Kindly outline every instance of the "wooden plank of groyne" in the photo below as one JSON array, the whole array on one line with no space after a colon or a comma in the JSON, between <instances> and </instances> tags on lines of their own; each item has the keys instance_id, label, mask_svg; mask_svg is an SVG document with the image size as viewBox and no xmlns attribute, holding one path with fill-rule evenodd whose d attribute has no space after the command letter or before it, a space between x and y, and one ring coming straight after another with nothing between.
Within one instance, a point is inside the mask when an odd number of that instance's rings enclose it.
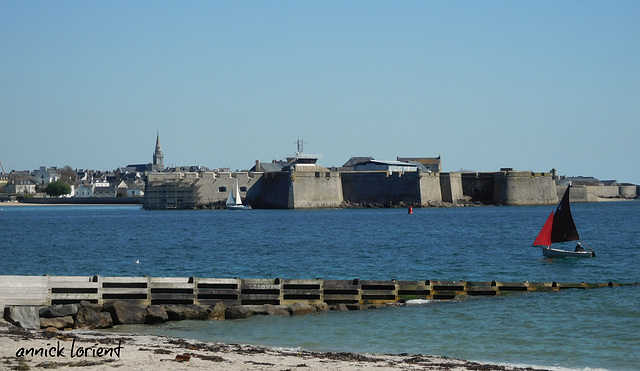
<instances>
[{"instance_id":1,"label":"wooden plank of groyne","mask_svg":"<svg viewBox=\"0 0 640 371\"><path fill-rule=\"evenodd\" d=\"M612 286L612 283L585 283L586 287L590 289L599 288L603 287Z\"/></svg>"},{"instance_id":2,"label":"wooden plank of groyne","mask_svg":"<svg viewBox=\"0 0 640 371\"><path fill-rule=\"evenodd\" d=\"M323 281L320 279L307 280L299 279L281 279L282 290L281 288L282 296L280 301L282 305L292 304L296 302L317 303L321 303L323 300L322 292L323 288Z\"/></svg>"},{"instance_id":3,"label":"wooden plank of groyne","mask_svg":"<svg viewBox=\"0 0 640 371\"><path fill-rule=\"evenodd\" d=\"M197 278L195 279L197 304L208 305L214 305L220 302L224 303L226 305L240 305L240 280L236 278L232 279Z\"/></svg>"},{"instance_id":4,"label":"wooden plank of groyne","mask_svg":"<svg viewBox=\"0 0 640 371\"><path fill-rule=\"evenodd\" d=\"M375 281L367 280L360 281L361 295L360 304L381 304L394 302L398 302L398 296L397 283L394 281Z\"/></svg>"},{"instance_id":5,"label":"wooden plank of groyne","mask_svg":"<svg viewBox=\"0 0 640 371\"><path fill-rule=\"evenodd\" d=\"M132 303L144 305L150 304L149 291L149 277L99 277L101 297L103 301L122 300Z\"/></svg>"},{"instance_id":6,"label":"wooden plank of groyne","mask_svg":"<svg viewBox=\"0 0 640 371\"><path fill-rule=\"evenodd\" d=\"M430 280L426 283L432 286L432 298L436 300L450 300L454 298L459 295L466 295L465 285L466 285L465 281L438 281Z\"/></svg>"},{"instance_id":7,"label":"wooden plank of groyne","mask_svg":"<svg viewBox=\"0 0 640 371\"><path fill-rule=\"evenodd\" d=\"M49 276L22 276L8 275L6 276L0 276L0 310L4 310L4 307L8 305L50 305L49 290Z\"/></svg>"},{"instance_id":8,"label":"wooden plank of groyne","mask_svg":"<svg viewBox=\"0 0 640 371\"><path fill-rule=\"evenodd\" d=\"M195 295L195 279L192 277L149 277L149 291L150 301L152 305L165 304L194 304L196 296Z\"/></svg>"},{"instance_id":9,"label":"wooden plank of groyne","mask_svg":"<svg viewBox=\"0 0 640 371\"><path fill-rule=\"evenodd\" d=\"M529 291L547 292L558 291L558 287L551 282L530 282L529 285Z\"/></svg>"},{"instance_id":10,"label":"wooden plank of groyne","mask_svg":"<svg viewBox=\"0 0 640 371\"><path fill-rule=\"evenodd\" d=\"M568 289L587 289L588 287L586 283L582 282L583 283L557 283L557 287L561 290Z\"/></svg>"},{"instance_id":11,"label":"wooden plank of groyne","mask_svg":"<svg viewBox=\"0 0 640 371\"><path fill-rule=\"evenodd\" d=\"M360 282L357 280L325 280L323 283L323 290L324 302L328 304L337 304L341 303L348 304L358 304L360 301Z\"/></svg>"},{"instance_id":12,"label":"wooden plank of groyne","mask_svg":"<svg viewBox=\"0 0 640 371\"><path fill-rule=\"evenodd\" d=\"M516 282L499 282L493 281L499 292L516 291L529 291L529 286L530 286L528 281Z\"/></svg>"},{"instance_id":13,"label":"wooden plank of groyne","mask_svg":"<svg viewBox=\"0 0 640 371\"><path fill-rule=\"evenodd\" d=\"M50 295L51 303L52 305L57 304L78 303L83 300L96 303L100 300L99 291L99 284L93 276L49 276Z\"/></svg>"},{"instance_id":14,"label":"wooden plank of groyne","mask_svg":"<svg viewBox=\"0 0 640 371\"><path fill-rule=\"evenodd\" d=\"M431 292L432 285L427 285L426 281L398 281L398 300L401 302L405 302L408 300L425 300L432 299Z\"/></svg>"},{"instance_id":15,"label":"wooden plank of groyne","mask_svg":"<svg viewBox=\"0 0 640 371\"><path fill-rule=\"evenodd\" d=\"M640 285L640 282L626 283L619 283L609 282L605 284L601 284L602 286L600 287L607 286L611 287L628 286L635 286Z\"/></svg>"},{"instance_id":16,"label":"wooden plank of groyne","mask_svg":"<svg viewBox=\"0 0 640 371\"><path fill-rule=\"evenodd\" d=\"M497 286L492 285L493 281L467 281L466 286L467 296L493 296L497 295Z\"/></svg>"},{"instance_id":17,"label":"wooden plank of groyne","mask_svg":"<svg viewBox=\"0 0 640 371\"><path fill-rule=\"evenodd\" d=\"M254 305L269 304L280 305L281 285L280 279L242 279L240 289L241 287L240 299L242 305Z\"/></svg>"}]
</instances>

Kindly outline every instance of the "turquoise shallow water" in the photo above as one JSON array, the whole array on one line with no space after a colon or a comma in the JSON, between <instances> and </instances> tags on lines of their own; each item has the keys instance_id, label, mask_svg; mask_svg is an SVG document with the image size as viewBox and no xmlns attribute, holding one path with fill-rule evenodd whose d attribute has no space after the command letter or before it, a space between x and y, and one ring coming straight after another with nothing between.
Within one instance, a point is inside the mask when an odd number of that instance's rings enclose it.
<instances>
[{"instance_id":1,"label":"turquoise shallow water","mask_svg":"<svg viewBox=\"0 0 640 371\"><path fill-rule=\"evenodd\" d=\"M265 278L386 279L413 279L587 282L640 282L640 202L625 202L571 205L582 239L598 251L595 259L543 259L540 251L530 245L553 207L486 207L439 209L414 209L413 216L400 209L326 210L254 210L250 212L208 211L146 211L130 206L44 207L0 207L0 240L4 242L0 274L40 275L177 276ZM330 313L294 318L260 317L242 321L210 322L182 322L150 327L117 327L115 331L144 331L204 340L246 343L317 350L436 354L482 361L574 368L636 370L640 364L640 286L545 293L528 293L358 312Z\"/></svg>"},{"instance_id":2,"label":"turquoise shallow water","mask_svg":"<svg viewBox=\"0 0 640 371\"><path fill-rule=\"evenodd\" d=\"M434 354L479 361L573 369L637 370L640 360L638 353L638 319L640 315L637 304L640 297L640 288L607 288L599 292L576 291L555 293L533 293L491 298L476 298L458 302L432 302L424 305L388 308L358 312L332 312L302 317L272 317L262 316L240 321L214 321L203 323L196 321L177 322L156 326L121 326L114 328L114 332L144 332L202 340L257 344L278 347L326 351L347 351L389 353L411 353ZM602 300L611 301L603 305Z\"/></svg>"}]
</instances>

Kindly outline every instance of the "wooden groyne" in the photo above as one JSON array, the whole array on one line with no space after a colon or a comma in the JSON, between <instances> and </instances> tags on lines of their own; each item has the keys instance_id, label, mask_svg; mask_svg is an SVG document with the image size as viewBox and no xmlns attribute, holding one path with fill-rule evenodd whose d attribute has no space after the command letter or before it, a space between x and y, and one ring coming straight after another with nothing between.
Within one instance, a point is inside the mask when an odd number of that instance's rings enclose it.
<instances>
[{"instance_id":1,"label":"wooden groyne","mask_svg":"<svg viewBox=\"0 0 640 371\"><path fill-rule=\"evenodd\" d=\"M313 304L325 303L330 305L341 304L372 304L403 303L413 299L434 300L450 300L460 296L495 296L515 292L546 291L550 292L568 289L589 289L613 286L639 285L636 283L569 283L547 282L451 281L430 280L416 281L388 280L358 280L290 279L250 279L234 278L226 279L187 277L113 277L91 276L16 276L2 275L0 279L0 310L6 306L23 305L45 306L59 304L78 303L82 301L100 304L112 301L125 301L141 305L185 304L212 305L221 302L226 305L260 305L265 304L286 305L298 302Z\"/></svg>"}]
</instances>

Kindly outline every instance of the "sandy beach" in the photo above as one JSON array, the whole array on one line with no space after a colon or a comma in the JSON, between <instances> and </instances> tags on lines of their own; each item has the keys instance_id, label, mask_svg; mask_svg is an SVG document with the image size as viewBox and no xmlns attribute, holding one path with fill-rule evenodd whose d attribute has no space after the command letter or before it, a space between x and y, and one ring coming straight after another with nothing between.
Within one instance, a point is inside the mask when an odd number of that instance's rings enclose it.
<instances>
[{"instance_id":1,"label":"sandy beach","mask_svg":"<svg viewBox=\"0 0 640 371\"><path fill-rule=\"evenodd\" d=\"M277 349L259 346L202 342L160 336L93 332L89 331L64 331L50 332L25 330L0 322L0 370L24 370L46 368L55 368L61 370L123 370L144 369L167 370L319 370L446 370L453 371L476 370L532 370L536 369L484 364L443 357L420 355L361 354L355 353L315 352L287 349Z\"/></svg>"}]
</instances>

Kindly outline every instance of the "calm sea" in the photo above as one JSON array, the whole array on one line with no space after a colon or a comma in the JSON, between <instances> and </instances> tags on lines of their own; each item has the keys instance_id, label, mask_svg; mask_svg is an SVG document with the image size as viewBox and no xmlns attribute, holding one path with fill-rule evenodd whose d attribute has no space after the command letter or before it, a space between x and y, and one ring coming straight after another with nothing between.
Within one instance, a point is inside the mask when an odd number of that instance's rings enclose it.
<instances>
[{"instance_id":1,"label":"calm sea","mask_svg":"<svg viewBox=\"0 0 640 371\"><path fill-rule=\"evenodd\" d=\"M582 239L597 251L596 259L543 259L540 250L530 246L554 206L445 208L414 209L412 216L404 209L201 211L146 211L134 206L31 206L17 207L0 205L0 240L2 244L1 275L67 275L280 278L518 281L599 282L640 282L640 201L572 204L573 215ZM640 370L640 286L545 293L526 293L443 302L358 312L333 312L301 317L258 317L240 321L176 322L158 326L117 327L116 331L147 332L196 339L328 351L435 354L479 361L575 369Z\"/></svg>"}]
</instances>

